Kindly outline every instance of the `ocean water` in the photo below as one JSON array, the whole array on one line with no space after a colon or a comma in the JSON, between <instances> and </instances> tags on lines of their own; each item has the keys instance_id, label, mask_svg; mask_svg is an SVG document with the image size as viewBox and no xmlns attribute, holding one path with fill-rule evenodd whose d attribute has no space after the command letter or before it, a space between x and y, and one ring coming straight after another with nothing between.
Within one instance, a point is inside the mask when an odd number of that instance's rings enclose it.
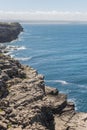
<instances>
[{"instance_id":1,"label":"ocean water","mask_svg":"<svg viewBox=\"0 0 87 130\"><path fill-rule=\"evenodd\" d=\"M19 60L20 60L21 63L32 66L34 68L40 73L44 75L45 75L45 83L49 86L55 87L59 89L59 91L68 94L68 100L76 102L75 103L77 112L78 111L82 111L87 112L87 25L81 24L31 24L21 24L24 28L24 32L20 35L19 39L11 43L7 43L8 47L6 48L10 51L9 54L13 57Z\"/></svg>"}]
</instances>

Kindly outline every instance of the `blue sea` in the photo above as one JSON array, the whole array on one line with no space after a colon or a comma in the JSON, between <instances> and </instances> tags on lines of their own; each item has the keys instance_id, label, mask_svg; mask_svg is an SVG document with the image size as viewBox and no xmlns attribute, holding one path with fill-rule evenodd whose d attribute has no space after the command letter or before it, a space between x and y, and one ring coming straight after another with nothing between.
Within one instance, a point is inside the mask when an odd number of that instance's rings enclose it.
<instances>
[{"instance_id":1,"label":"blue sea","mask_svg":"<svg viewBox=\"0 0 87 130\"><path fill-rule=\"evenodd\" d=\"M45 83L49 86L56 87L62 93L64 93L68 95L68 99L69 101L73 101L75 104L77 112L78 111L82 111L87 112L87 25L85 24L34 24L29 24L23 23L22 25L24 29L24 33L20 34L19 39L11 43L8 43L8 49L11 56L19 60L23 64L31 66L36 69L39 73L44 75L45 77Z\"/></svg>"}]
</instances>

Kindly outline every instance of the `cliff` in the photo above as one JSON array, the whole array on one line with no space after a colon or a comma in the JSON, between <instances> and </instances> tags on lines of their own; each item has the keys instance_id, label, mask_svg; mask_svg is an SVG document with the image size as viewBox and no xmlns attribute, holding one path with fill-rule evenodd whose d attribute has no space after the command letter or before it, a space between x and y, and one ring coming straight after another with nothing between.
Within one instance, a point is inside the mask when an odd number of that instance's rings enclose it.
<instances>
[{"instance_id":1,"label":"cliff","mask_svg":"<svg viewBox=\"0 0 87 130\"><path fill-rule=\"evenodd\" d=\"M20 62L14 59L9 56L6 56L2 53L3 51L1 46L0 59L0 130L87 130L87 113L79 113L75 111L75 107L73 103L67 101L67 95L59 93L59 91L55 88L50 87L45 85L44 79L43 75L39 74L38 73L37 71L32 68L31 67L20 64Z\"/></svg>"},{"instance_id":2,"label":"cliff","mask_svg":"<svg viewBox=\"0 0 87 130\"><path fill-rule=\"evenodd\" d=\"M17 39L19 34L20 34L21 30L22 32L23 30L22 26L18 23L0 23L0 43L8 42L12 42L10 41Z\"/></svg>"},{"instance_id":3,"label":"cliff","mask_svg":"<svg viewBox=\"0 0 87 130\"><path fill-rule=\"evenodd\" d=\"M55 88L50 87L46 86L44 82L44 78L42 75L38 74L38 72L32 68L28 66L21 65L18 61L13 59L9 56L4 56L1 52L0 57L0 130L87 130L87 113L77 113L74 109L74 104L71 102L67 102L67 96L64 94L60 94L58 90Z\"/></svg>"}]
</instances>

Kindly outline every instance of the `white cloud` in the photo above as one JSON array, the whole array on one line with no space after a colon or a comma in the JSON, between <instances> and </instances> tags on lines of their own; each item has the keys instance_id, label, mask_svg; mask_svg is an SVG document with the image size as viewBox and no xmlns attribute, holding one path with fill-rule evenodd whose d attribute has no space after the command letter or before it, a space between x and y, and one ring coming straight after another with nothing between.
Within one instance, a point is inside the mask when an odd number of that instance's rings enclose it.
<instances>
[{"instance_id":1,"label":"white cloud","mask_svg":"<svg viewBox=\"0 0 87 130\"><path fill-rule=\"evenodd\" d=\"M60 11L60 12L53 10L55 11L46 11L48 12L44 11L34 11L20 12L16 12L8 11L10 12L0 11L0 20L55 20L53 21L57 20L61 20L59 21L63 20L67 20L71 21L69 20L78 21L87 21L87 12L82 13L84 12L68 12L70 11L64 12Z\"/></svg>"}]
</instances>

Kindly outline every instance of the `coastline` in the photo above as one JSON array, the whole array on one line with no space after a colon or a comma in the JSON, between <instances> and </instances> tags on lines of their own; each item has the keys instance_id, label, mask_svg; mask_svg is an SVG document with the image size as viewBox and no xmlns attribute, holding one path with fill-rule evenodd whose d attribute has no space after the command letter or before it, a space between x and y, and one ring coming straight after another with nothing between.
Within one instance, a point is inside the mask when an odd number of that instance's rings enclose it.
<instances>
[{"instance_id":1,"label":"coastline","mask_svg":"<svg viewBox=\"0 0 87 130\"><path fill-rule=\"evenodd\" d=\"M34 130L32 129L39 130L37 129L44 130L70 130L75 129L73 130L78 130L82 129L87 130L87 113L78 113L75 111L75 107L73 103L67 101L67 96L64 94L60 94L58 90L55 88L50 87L46 86L44 82L44 78L42 75L38 74L38 72L32 68L28 66L21 65L18 61L8 56L3 55L3 49L1 49L0 56L0 70L1 68L0 82L1 86L0 91L1 89L0 98L1 96L0 105L0 128L4 130Z\"/></svg>"}]
</instances>

